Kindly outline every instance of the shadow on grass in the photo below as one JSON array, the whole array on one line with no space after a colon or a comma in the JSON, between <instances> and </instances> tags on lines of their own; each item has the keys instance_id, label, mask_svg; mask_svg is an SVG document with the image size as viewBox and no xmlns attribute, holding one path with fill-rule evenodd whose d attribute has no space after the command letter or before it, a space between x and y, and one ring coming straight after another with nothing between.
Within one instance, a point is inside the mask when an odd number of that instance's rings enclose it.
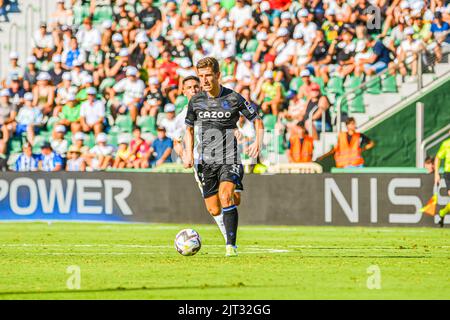
<instances>
[{"instance_id":1,"label":"shadow on grass","mask_svg":"<svg viewBox=\"0 0 450 320\"><path fill-rule=\"evenodd\" d=\"M187 290L210 289L220 289L243 288L262 288L265 286L254 286L246 285L242 283L237 283L237 284L218 286L211 285L189 286L177 286L155 287L147 287L147 286L131 288L121 287L112 288L96 289L91 289L69 290L70 289L63 290L35 291L20 291L0 292L0 298L4 296L15 295L24 295L47 294L56 294L79 293L91 293L114 292L122 292L145 291L172 290Z\"/></svg>"}]
</instances>

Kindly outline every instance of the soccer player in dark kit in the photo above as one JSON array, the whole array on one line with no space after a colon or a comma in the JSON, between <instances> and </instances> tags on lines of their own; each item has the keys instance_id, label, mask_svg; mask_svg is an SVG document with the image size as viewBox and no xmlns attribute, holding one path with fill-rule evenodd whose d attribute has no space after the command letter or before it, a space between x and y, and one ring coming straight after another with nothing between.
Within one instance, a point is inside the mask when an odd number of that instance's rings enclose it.
<instances>
[{"instance_id":1,"label":"soccer player in dark kit","mask_svg":"<svg viewBox=\"0 0 450 320\"><path fill-rule=\"evenodd\" d=\"M207 57L200 60L196 67L202 90L190 100L185 121L187 127L184 140L185 144L185 151L183 157L184 167L189 168L194 166L203 189L203 195L207 210L214 216L219 216L223 213L223 223L225 227L227 239L226 244L226 256L237 256L237 249L236 244L238 221L238 213L234 198L235 188L242 189L243 169L234 132L238 121L241 114L254 123L256 134L256 139L248 149L248 154L253 158L257 158L260 151L264 130L263 124L257 112L248 101L236 92L220 85L219 81L220 77L219 64L215 58ZM196 136L195 142L196 146L194 150L194 132Z\"/></svg>"}]
</instances>

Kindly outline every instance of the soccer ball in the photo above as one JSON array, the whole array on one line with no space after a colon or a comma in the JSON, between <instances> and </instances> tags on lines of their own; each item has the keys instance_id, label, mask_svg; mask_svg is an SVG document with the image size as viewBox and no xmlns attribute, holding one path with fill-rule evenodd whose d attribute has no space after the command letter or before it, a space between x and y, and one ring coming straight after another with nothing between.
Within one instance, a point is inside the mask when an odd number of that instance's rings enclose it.
<instances>
[{"instance_id":1,"label":"soccer ball","mask_svg":"<svg viewBox=\"0 0 450 320\"><path fill-rule=\"evenodd\" d=\"M181 255L186 256L191 256L196 254L200 250L201 246L201 239L199 234L195 230L191 229L183 229L176 235L175 240L175 248Z\"/></svg>"}]
</instances>

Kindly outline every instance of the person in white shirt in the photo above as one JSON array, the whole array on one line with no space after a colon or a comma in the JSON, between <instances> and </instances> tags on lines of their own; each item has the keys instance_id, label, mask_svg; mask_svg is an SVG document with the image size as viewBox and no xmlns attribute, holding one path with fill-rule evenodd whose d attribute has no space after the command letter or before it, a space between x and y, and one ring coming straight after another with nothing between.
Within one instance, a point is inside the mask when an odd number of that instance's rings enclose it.
<instances>
[{"instance_id":1,"label":"person in white shirt","mask_svg":"<svg viewBox=\"0 0 450 320\"><path fill-rule=\"evenodd\" d=\"M256 78L258 78L260 74L260 64L252 62L253 56L250 52L247 52L242 55L242 60L238 63L236 71L236 75L237 85L235 89L239 93L243 87L250 87L254 89L256 85Z\"/></svg>"},{"instance_id":2,"label":"person in white shirt","mask_svg":"<svg viewBox=\"0 0 450 320\"><path fill-rule=\"evenodd\" d=\"M56 125L54 129L53 136L50 140L50 143L53 150L56 153L64 159L66 158L68 147L68 141L64 138L66 130L65 126L61 125Z\"/></svg>"},{"instance_id":3,"label":"person in white shirt","mask_svg":"<svg viewBox=\"0 0 450 320\"><path fill-rule=\"evenodd\" d=\"M114 152L114 147L110 145L107 145L107 136L104 132L97 134L96 141L96 145L92 148L90 150L86 160L90 168L94 170L104 170L109 167L112 163L113 156Z\"/></svg>"},{"instance_id":4,"label":"person in white shirt","mask_svg":"<svg viewBox=\"0 0 450 320\"><path fill-rule=\"evenodd\" d=\"M230 21L234 22L234 26L237 30L238 29L247 25L252 18L252 9L249 5L245 4L244 0L237 0L235 5L234 7L230 9L229 16Z\"/></svg>"},{"instance_id":5,"label":"person in white shirt","mask_svg":"<svg viewBox=\"0 0 450 320\"><path fill-rule=\"evenodd\" d=\"M49 51L53 49L54 47L54 43L53 38L51 34L47 33L47 25L44 21L43 23L41 23L39 28L40 29L35 32L32 40L33 48L37 48L38 47L43 48Z\"/></svg>"},{"instance_id":6,"label":"person in white shirt","mask_svg":"<svg viewBox=\"0 0 450 320\"><path fill-rule=\"evenodd\" d=\"M103 125L105 117L105 106L103 102L96 99L97 90L93 87L89 87L86 91L88 95L88 99L81 105L80 110L80 121L83 132L88 132L93 131L96 137L103 129Z\"/></svg>"},{"instance_id":7,"label":"person in white shirt","mask_svg":"<svg viewBox=\"0 0 450 320\"><path fill-rule=\"evenodd\" d=\"M298 36L299 34L303 35L306 42L311 43L313 42L316 32L315 32L317 29L317 25L309 20L309 13L307 9L303 9L298 12L298 17L300 21L300 23L295 27L294 32L294 36Z\"/></svg>"},{"instance_id":8,"label":"person in white shirt","mask_svg":"<svg viewBox=\"0 0 450 320\"><path fill-rule=\"evenodd\" d=\"M86 171L86 164L84 160L81 156L81 152L79 148L77 146L73 145L69 148L68 153L66 167L66 171L75 172L82 171Z\"/></svg>"},{"instance_id":9,"label":"person in white shirt","mask_svg":"<svg viewBox=\"0 0 450 320\"><path fill-rule=\"evenodd\" d=\"M127 67L126 74L126 78L121 80L115 84L110 92L112 101L112 112L114 116L118 114L124 114L129 111L131 118L135 121L138 114L138 105L143 97L145 89L145 84L138 76L138 71L135 67L129 66L131 67ZM120 100L115 97L116 93L123 93L123 99Z\"/></svg>"},{"instance_id":10,"label":"person in white shirt","mask_svg":"<svg viewBox=\"0 0 450 320\"><path fill-rule=\"evenodd\" d=\"M400 45L397 50L397 58L395 62L399 62L399 70L402 76L407 76L407 69L411 69L411 75L416 77L417 73L418 57L418 52L423 48L423 44L420 40L412 38L415 33L413 27L408 27L403 30L406 36L406 40L402 41Z\"/></svg>"},{"instance_id":11,"label":"person in white shirt","mask_svg":"<svg viewBox=\"0 0 450 320\"><path fill-rule=\"evenodd\" d=\"M89 18L85 18L83 22L83 27L79 29L79 30L76 35L79 44L81 49L87 52L91 52L93 48L96 43L101 43L101 35L100 31L92 26L92 22Z\"/></svg>"},{"instance_id":12,"label":"person in white shirt","mask_svg":"<svg viewBox=\"0 0 450 320\"><path fill-rule=\"evenodd\" d=\"M20 135L23 131L27 133L27 140L33 144L34 140L35 134L39 129L39 127L42 123L43 116L41 110L38 108L33 106L33 94L29 92L24 95L24 105L20 108L18 113L15 119L16 121L16 127L15 129L16 135Z\"/></svg>"},{"instance_id":13,"label":"person in white shirt","mask_svg":"<svg viewBox=\"0 0 450 320\"><path fill-rule=\"evenodd\" d=\"M166 130L166 135L173 140L174 139L176 138L177 129L177 125L175 115L175 105L169 103L165 105L164 110L166 117L160 121L160 126L165 128Z\"/></svg>"}]
</instances>

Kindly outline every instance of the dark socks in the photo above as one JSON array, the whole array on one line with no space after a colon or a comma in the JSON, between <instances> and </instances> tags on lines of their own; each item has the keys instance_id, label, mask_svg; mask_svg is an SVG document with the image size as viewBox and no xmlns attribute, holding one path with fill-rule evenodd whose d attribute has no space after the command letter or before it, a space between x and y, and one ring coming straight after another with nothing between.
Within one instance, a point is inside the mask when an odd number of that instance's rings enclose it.
<instances>
[{"instance_id":1,"label":"dark socks","mask_svg":"<svg viewBox=\"0 0 450 320\"><path fill-rule=\"evenodd\" d=\"M237 207L234 205L229 207L225 208L222 209L223 213L223 220L225 227L227 235L227 245L231 245L235 246L236 244L237 233L238 223L238 214Z\"/></svg>"}]
</instances>

